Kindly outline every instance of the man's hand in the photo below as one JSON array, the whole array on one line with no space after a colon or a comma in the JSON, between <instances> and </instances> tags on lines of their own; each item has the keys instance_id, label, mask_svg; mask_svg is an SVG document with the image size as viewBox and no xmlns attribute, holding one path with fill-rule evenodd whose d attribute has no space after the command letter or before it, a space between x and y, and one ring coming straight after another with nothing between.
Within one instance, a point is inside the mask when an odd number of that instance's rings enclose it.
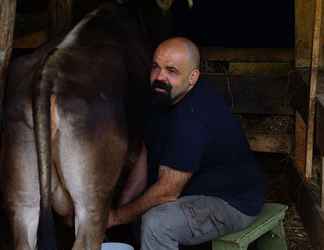
<instances>
[{"instance_id":1,"label":"man's hand","mask_svg":"<svg viewBox=\"0 0 324 250\"><path fill-rule=\"evenodd\" d=\"M184 187L191 177L193 173L180 171L167 166L160 166L159 171L159 177L157 182L148 188L144 194L133 201L125 205L120 207L116 210L110 210L107 228L109 228L115 225L124 224L128 223L151 208L158 205L176 200L181 193Z\"/></svg>"}]
</instances>

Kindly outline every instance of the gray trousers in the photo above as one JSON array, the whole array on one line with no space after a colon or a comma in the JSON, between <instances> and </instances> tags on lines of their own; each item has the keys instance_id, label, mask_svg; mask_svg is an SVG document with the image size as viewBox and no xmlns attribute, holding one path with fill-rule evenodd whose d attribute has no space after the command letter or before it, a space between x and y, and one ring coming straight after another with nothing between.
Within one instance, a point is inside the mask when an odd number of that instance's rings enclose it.
<instances>
[{"instance_id":1,"label":"gray trousers","mask_svg":"<svg viewBox=\"0 0 324 250\"><path fill-rule=\"evenodd\" d=\"M255 217L247 216L236 209L223 200L216 197L206 196L184 196L173 202L166 203L155 207L146 212L142 217L141 234L141 250L175 250L179 249L179 244L184 245L192 245L199 244L218 237L228 233L237 231L246 227L254 221Z\"/></svg>"}]
</instances>

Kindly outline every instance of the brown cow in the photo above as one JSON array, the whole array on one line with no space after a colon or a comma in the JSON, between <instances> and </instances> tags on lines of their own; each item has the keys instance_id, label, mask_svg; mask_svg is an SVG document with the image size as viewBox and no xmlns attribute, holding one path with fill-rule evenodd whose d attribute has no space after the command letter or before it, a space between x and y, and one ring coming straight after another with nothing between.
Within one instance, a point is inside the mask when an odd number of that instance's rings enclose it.
<instances>
[{"instance_id":1,"label":"brown cow","mask_svg":"<svg viewBox=\"0 0 324 250\"><path fill-rule=\"evenodd\" d=\"M150 61L136 17L131 15L124 7L108 3L88 15L61 41L55 41L28 57L20 60L14 65L6 95L5 110L5 125L3 133L3 156L1 173L5 206L7 210L13 236L14 250L29 250L33 249L46 250L56 249L52 231L51 208L63 216L74 215L75 232L76 240L72 250L94 250L99 249L104 236L109 207L116 182L129 155L138 151L141 123L145 102L149 89L148 74ZM37 242L37 229L40 236Z\"/></svg>"}]
</instances>

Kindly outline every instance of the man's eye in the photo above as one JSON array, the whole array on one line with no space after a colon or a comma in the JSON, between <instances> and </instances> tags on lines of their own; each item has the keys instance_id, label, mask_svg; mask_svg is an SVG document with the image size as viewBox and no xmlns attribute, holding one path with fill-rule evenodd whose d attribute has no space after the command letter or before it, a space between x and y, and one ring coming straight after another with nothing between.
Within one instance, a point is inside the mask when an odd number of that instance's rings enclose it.
<instances>
[{"instance_id":1,"label":"man's eye","mask_svg":"<svg viewBox=\"0 0 324 250\"><path fill-rule=\"evenodd\" d=\"M159 66L157 64L152 64L152 69L155 69Z\"/></svg>"}]
</instances>

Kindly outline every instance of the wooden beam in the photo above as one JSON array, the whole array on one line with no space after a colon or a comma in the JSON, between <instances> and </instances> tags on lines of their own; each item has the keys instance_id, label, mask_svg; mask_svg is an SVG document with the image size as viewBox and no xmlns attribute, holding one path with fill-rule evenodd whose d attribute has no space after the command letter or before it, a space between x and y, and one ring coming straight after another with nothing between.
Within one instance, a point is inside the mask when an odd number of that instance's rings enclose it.
<instances>
[{"instance_id":1,"label":"wooden beam","mask_svg":"<svg viewBox=\"0 0 324 250\"><path fill-rule=\"evenodd\" d=\"M315 0L295 0L295 67L309 67L311 63L312 39L312 33L314 18L313 20L313 15L315 7Z\"/></svg>"},{"instance_id":2,"label":"wooden beam","mask_svg":"<svg viewBox=\"0 0 324 250\"><path fill-rule=\"evenodd\" d=\"M290 86L293 86L289 92L291 96L290 99L290 105L292 109L299 113L306 124L307 120L308 114L308 106L309 90L308 86L309 80L309 75L308 71L297 69L299 70L292 71L289 73L288 78L288 82ZM305 146L304 151L306 151L306 143Z\"/></svg>"},{"instance_id":3,"label":"wooden beam","mask_svg":"<svg viewBox=\"0 0 324 250\"><path fill-rule=\"evenodd\" d=\"M230 75L270 75L287 76L288 72L292 69L292 65L290 63L286 62L234 62L230 62L229 65L229 69L228 71Z\"/></svg>"},{"instance_id":4,"label":"wooden beam","mask_svg":"<svg viewBox=\"0 0 324 250\"><path fill-rule=\"evenodd\" d=\"M227 102L232 108L233 113L238 114L258 114L281 115L294 115L294 111L290 106L290 100L294 91L293 92L294 84L288 85L287 76L267 75L230 76L222 74L210 74L202 73L201 78L210 82L213 83L219 94L222 94Z\"/></svg>"},{"instance_id":5,"label":"wooden beam","mask_svg":"<svg viewBox=\"0 0 324 250\"><path fill-rule=\"evenodd\" d=\"M24 35L26 36L19 37L16 39L14 41L13 47L21 49L34 48L32 49L37 48L43 44L48 40L47 35L48 34L44 31L37 31L39 32L34 32Z\"/></svg>"},{"instance_id":6,"label":"wooden beam","mask_svg":"<svg viewBox=\"0 0 324 250\"><path fill-rule=\"evenodd\" d=\"M300 176L296 170L296 168L291 166L287 168L287 180L289 183L289 187L291 196L295 202L298 213L300 216L310 239L314 249L323 250L324 248L324 216L317 199L314 195L314 190L312 190L308 184L304 182L303 178Z\"/></svg>"},{"instance_id":7,"label":"wooden beam","mask_svg":"<svg viewBox=\"0 0 324 250\"><path fill-rule=\"evenodd\" d=\"M6 77L7 76L6 72L9 62L12 50L13 36L15 20L16 10L16 0L1 0L0 9L0 118L2 115L2 103L4 92Z\"/></svg>"},{"instance_id":8,"label":"wooden beam","mask_svg":"<svg viewBox=\"0 0 324 250\"><path fill-rule=\"evenodd\" d=\"M324 157L321 157L321 164L322 162L321 167L322 167L321 174L321 209L324 214Z\"/></svg>"},{"instance_id":9,"label":"wooden beam","mask_svg":"<svg viewBox=\"0 0 324 250\"><path fill-rule=\"evenodd\" d=\"M306 155L305 151L306 147L306 125L303 119L299 113L300 112L296 111L295 122L295 133L294 154L294 164L298 170L299 174L305 178L305 173Z\"/></svg>"},{"instance_id":10,"label":"wooden beam","mask_svg":"<svg viewBox=\"0 0 324 250\"><path fill-rule=\"evenodd\" d=\"M294 53L293 49L269 48L227 48L205 47L200 48L202 59L218 61L243 62L292 62L294 59Z\"/></svg>"},{"instance_id":11,"label":"wooden beam","mask_svg":"<svg viewBox=\"0 0 324 250\"><path fill-rule=\"evenodd\" d=\"M316 93L318 77L318 71L320 59L320 48L322 12L322 0L316 0L315 4L315 8L313 36L312 56L311 65L310 88L308 115L307 130L307 139L306 162L306 179L309 180L312 176L313 147L314 141L314 125L315 115L316 97Z\"/></svg>"},{"instance_id":12,"label":"wooden beam","mask_svg":"<svg viewBox=\"0 0 324 250\"><path fill-rule=\"evenodd\" d=\"M318 96L317 97L316 119L316 127L315 136L317 148L319 149L319 152L321 156L324 156L324 95L320 95Z\"/></svg>"},{"instance_id":13,"label":"wooden beam","mask_svg":"<svg viewBox=\"0 0 324 250\"><path fill-rule=\"evenodd\" d=\"M278 135L260 134L256 134L248 133L246 134L248 141L251 150L257 152L277 153L281 153L290 154L291 152L291 136L287 135Z\"/></svg>"},{"instance_id":14,"label":"wooden beam","mask_svg":"<svg viewBox=\"0 0 324 250\"><path fill-rule=\"evenodd\" d=\"M289 116L283 115L278 116L274 115L265 115L261 116L257 115L235 115L237 119L239 119L242 127L245 133L249 143L250 149L257 152L283 153L287 154L291 153L292 144L293 118Z\"/></svg>"}]
</instances>

